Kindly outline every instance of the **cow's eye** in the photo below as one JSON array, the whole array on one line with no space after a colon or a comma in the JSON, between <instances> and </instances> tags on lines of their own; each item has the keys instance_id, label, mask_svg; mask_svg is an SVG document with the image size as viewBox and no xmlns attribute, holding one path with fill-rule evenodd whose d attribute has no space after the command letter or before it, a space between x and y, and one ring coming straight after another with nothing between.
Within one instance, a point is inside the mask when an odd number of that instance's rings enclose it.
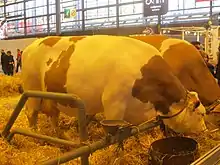
<instances>
[{"instance_id":1,"label":"cow's eye","mask_svg":"<svg viewBox=\"0 0 220 165\"><path fill-rule=\"evenodd\" d=\"M194 108L198 108L200 105L200 101L196 101L194 105Z\"/></svg>"}]
</instances>

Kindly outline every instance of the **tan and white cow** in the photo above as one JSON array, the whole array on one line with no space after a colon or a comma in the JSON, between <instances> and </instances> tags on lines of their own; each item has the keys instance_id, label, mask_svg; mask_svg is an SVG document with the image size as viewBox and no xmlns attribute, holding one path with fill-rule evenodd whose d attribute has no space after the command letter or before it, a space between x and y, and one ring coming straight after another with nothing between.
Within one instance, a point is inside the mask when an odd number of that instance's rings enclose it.
<instances>
[{"instance_id":1,"label":"tan and white cow","mask_svg":"<svg viewBox=\"0 0 220 165\"><path fill-rule=\"evenodd\" d=\"M134 125L142 123L150 119L156 115L154 107L160 115L169 117L163 121L177 132L199 132L206 129L203 118L206 109L201 105L194 107L199 100L196 93L192 92L187 92L178 79L173 74L170 67L163 59L160 52L152 46L143 42L127 37L120 37L112 36L98 35L84 38L74 43L73 37L47 37L36 41L25 49L23 53L23 67L22 72L23 86L24 90L36 90L52 92L72 93L77 95L85 101L86 109L87 114L92 115L103 111L107 120L125 120ZM38 112L42 111L52 118L53 123L56 128L60 110L70 116L76 116L76 109L69 103L49 101L49 100L30 99L27 103L27 110L30 112L29 117L30 126L36 126L37 116Z\"/></svg>"},{"instance_id":2,"label":"tan and white cow","mask_svg":"<svg viewBox=\"0 0 220 165\"><path fill-rule=\"evenodd\" d=\"M164 59L171 67L173 72L178 78L184 86L188 90L197 92L201 101L203 105L207 106L207 110L212 107L215 109L210 114L206 116L206 119L214 124L219 124L219 117L220 107L218 104L220 96L220 89L214 77L210 72L198 50L194 46L188 42L184 40L176 39L161 35L153 35L151 36L132 37L137 39L150 44L157 48L162 54Z\"/></svg>"}]
</instances>

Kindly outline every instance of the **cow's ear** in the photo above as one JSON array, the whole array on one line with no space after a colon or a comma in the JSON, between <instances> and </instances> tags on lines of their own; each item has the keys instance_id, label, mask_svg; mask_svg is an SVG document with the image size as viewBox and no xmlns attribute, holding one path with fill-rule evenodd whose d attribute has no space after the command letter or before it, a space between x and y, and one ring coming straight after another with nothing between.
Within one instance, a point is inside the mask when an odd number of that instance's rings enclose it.
<instances>
[{"instance_id":1,"label":"cow's ear","mask_svg":"<svg viewBox=\"0 0 220 165\"><path fill-rule=\"evenodd\" d=\"M147 86L152 87L150 88L154 87L154 92L156 92L161 96L167 99L167 104L171 104L174 102L178 102L185 94L185 90L181 83L178 79L173 73L170 66L169 66L161 56L155 56L151 58L145 66L143 66L141 70L144 81L146 85Z\"/></svg>"}]
</instances>

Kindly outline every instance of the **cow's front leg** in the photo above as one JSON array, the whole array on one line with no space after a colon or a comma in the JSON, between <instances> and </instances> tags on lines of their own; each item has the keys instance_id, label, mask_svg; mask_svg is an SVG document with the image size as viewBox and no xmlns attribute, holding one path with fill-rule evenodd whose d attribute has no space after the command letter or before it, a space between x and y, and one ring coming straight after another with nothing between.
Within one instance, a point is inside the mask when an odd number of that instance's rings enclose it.
<instances>
[{"instance_id":1,"label":"cow's front leg","mask_svg":"<svg viewBox=\"0 0 220 165\"><path fill-rule=\"evenodd\" d=\"M104 109L105 120L123 120L125 115L125 112L127 108L127 104L131 97L130 90L131 88L128 86L126 86L127 83L121 80L122 81L111 81L105 88L102 97L102 102ZM122 84L124 85L121 85Z\"/></svg>"},{"instance_id":2,"label":"cow's front leg","mask_svg":"<svg viewBox=\"0 0 220 165\"><path fill-rule=\"evenodd\" d=\"M93 121L98 122L96 118L95 119L95 115L86 115L86 126L88 127L89 124ZM76 129L77 133L79 133L79 128L78 119L74 121L73 124L69 124L72 125L77 128Z\"/></svg>"},{"instance_id":3,"label":"cow's front leg","mask_svg":"<svg viewBox=\"0 0 220 165\"><path fill-rule=\"evenodd\" d=\"M181 134L174 131L167 126L167 125L162 124L161 123L160 128L162 131L164 136L167 137L180 136L181 136Z\"/></svg>"},{"instance_id":4,"label":"cow's front leg","mask_svg":"<svg viewBox=\"0 0 220 165\"><path fill-rule=\"evenodd\" d=\"M99 121L94 117L97 115L86 115L86 125L88 126L92 121L97 122Z\"/></svg>"},{"instance_id":5,"label":"cow's front leg","mask_svg":"<svg viewBox=\"0 0 220 165\"><path fill-rule=\"evenodd\" d=\"M107 103L106 101L104 104L104 113L106 120L123 120L124 118L124 117L126 106L122 103L118 101L119 102L116 102L112 104L109 102Z\"/></svg>"}]
</instances>

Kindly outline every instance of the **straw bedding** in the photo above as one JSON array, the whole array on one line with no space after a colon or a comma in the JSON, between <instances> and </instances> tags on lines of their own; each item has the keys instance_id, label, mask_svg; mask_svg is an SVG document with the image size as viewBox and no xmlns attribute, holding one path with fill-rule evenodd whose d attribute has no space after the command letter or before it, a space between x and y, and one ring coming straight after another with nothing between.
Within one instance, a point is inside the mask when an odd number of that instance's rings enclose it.
<instances>
[{"instance_id":1,"label":"straw bedding","mask_svg":"<svg viewBox=\"0 0 220 165\"><path fill-rule=\"evenodd\" d=\"M37 164L42 161L62 155L62 153L69 151L72 148L48 143L41 140L34 139L19 135L15 135L10 145L0 137L0 165L32 165ZM117 150L119 145L114 145L109 147L105 149L99 150L93 153L90 157L90 164L95 165L142 165L146 165L148 157L147 152L149 147L152 142L163 137L163 136L159 129L155 127L155 129L149 131L141 134L139 134L138 138L132 137L124 142L125 151ZM19 99L19 96L17 88L21 82L18 75L13 77L0 76L0 88L2 89L0 93L0 129L2 129L8 120L14 107ZM201 155L208 151L215 146L220 142L220 132L215 132L210 134L205 135L195 136L194 137L199 143L199 150ZM89 144L100 139L104 136L104 132L100 125L94 122L89 125ZM78 135L74 126L70 128L68 124L72 119L62 114L60 120L60 128L67 130L67 134L75 140L78 141ZM55 136L54 132L51 128L50 122L48 120L44 115L39 115L39 128L37 132L44 134ZM14 127L28 128L28 122L25 114L23 110L15 122ZM69 162L65 164L70 165L80 164L80 160L79 159ZM103 115L98 115L97 118L101 119Z\"/></svg>"},{"instance_id":2,"label":"straw bedding","mask_svg":"<svg viewBox=\"0 0 220 165\"><path fill-rule=\"evenodd\" d=\"M19 90L19 87L21 84L20 74L16 74L12 77L10 76L6 76L2 74L0 74L0 97L1 97L5 96L3 97L12 96L18 94Z\"/></svg>"}]
</instances>

